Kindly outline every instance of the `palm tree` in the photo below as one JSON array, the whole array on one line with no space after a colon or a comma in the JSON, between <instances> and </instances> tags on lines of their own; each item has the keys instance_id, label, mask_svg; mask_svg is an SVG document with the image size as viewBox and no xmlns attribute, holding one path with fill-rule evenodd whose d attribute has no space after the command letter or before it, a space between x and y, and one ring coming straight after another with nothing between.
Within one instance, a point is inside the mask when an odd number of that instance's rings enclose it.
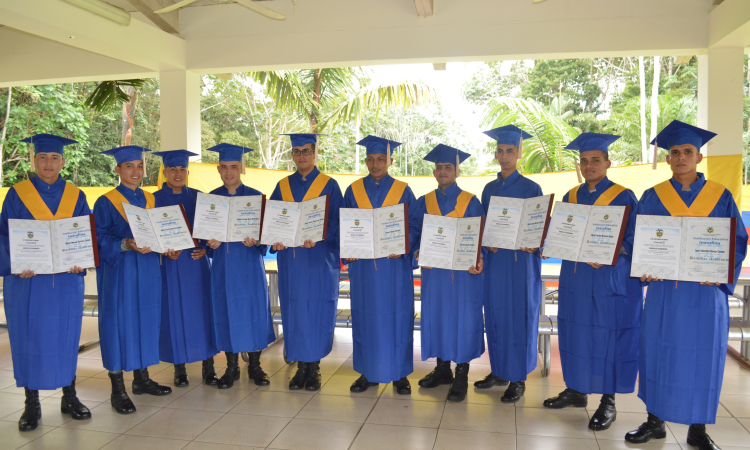
<instances>
[{"instance_id":1,"label":"palm tree","mask_svg":"<svg viewBox=\"0 0 750 450\"><path fill-rule=\"evenodd\" d=\"M100 112L116 108L122 105L122 125L121 146L130 145L132 136L134 122L135 110L137 103L138 93L138 89L143 87L147 82L147 80L141 79L131 79L127 80L120 80L104 81L100 82L86 99L84 104L88 107Z\"/></svg>"}]
</instances>

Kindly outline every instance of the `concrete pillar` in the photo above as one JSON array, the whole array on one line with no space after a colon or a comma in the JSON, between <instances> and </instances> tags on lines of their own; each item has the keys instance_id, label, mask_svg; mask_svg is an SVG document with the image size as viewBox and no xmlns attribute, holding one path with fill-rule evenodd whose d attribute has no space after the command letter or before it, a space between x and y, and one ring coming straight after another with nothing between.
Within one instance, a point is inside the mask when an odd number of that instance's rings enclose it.
<instances>
[{"instance_id":1,"label":"concrete pillar","mask_svg":"<svg viewBox=\"0 0 750 450\"><path fill-rule=\"evenodd\" d=\"M160 72L160 115L161 151L183 149L194 152L200 155L201 151L200 83L200 75L189 71L180 70L176 71ZM200 162L200 156L189 158L194 162Z\"/></svg>"}]
</instances>

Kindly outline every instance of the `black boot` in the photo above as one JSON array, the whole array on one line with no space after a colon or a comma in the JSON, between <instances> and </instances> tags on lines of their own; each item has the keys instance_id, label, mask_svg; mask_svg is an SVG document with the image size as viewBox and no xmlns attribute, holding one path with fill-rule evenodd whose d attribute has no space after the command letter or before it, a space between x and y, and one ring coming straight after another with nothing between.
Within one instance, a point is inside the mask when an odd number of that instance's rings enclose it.
<instances>
[{"instance_id":1,"label":"black boot","mask_svg":"<svg viewBox=\"0 0 750 450\"><path fill-rule=\"evenodd\" d=\"M41 418L41 406L40 404L38 390L31 390L24 388L26 397L25 402L25 409L17 424L20 431L32 431L38 427L38 422Z\"/></svg>"},{"instance_id":2,"label":"black boot","mask_svg":"<svg viewBox=\"0 0 750 450\"><path fill-rule=\"evenodd\" d=\"M307 376L307 371L309 363L299 361L298 364L297 362L298 367L297 371L289 383L289 390L299 390L304 387Z\"/></svg>"},{"instance_id":3,"label":"black boot","mask_svg":"<svg viewBox=\"0 0 750 450\"><path fill-rule=\"evenodd\" d=\"M238 363L239 353L225 352L226 357L227 361L227 367L223 375L218 381L218 389L228 389L233 387L234 382L240 380L240 369Z\"/></svg>"},{"instance_id":4,"label":"black boot","mask_svg":"<svg viewBox=\"0 0 750 450\"><path fill-rule=\"evenodd\" d=\"M689 428L687 438L687 443L692 446L696 447L700 450L719 450L721 449L717 446L706 432L705 424L692 424Z\"/></svg>"},{"instance_id":5,"label":"black boot","mask_svg":"<svg viewBox=\"0 0 750 450\"><path fill-rule=\"evenodd\" d=\"M494 374L490 373L484 379L474 382L474 387L478 389L487 389L496 386L504 386L509 384L509 381L493 375Z\"/></svg>"},{"instance_id":6,"label":"black boot","mask_svg":"<svg viewBox=\"0 0 750 450\"><path fill-rule=\"evenodd\" d=\"M174 364L174 385L177 387L185 387L189 385L189 381L188 376L186 370L185 364Z\"/></svg>"},{"instance_id":7,"label":"black boot","mask_svg":"<svg viewBox=\"0 0 750 450\"><path fill-rule=\"evenodd\" d=\"M444 361L438 357L436 368L426 376L419 380L418 385L425 388L434 388L440 385L449 384L453 383L453 374L450 365L450 361Z\"/></svg>"},{"instance_id":8,"label":"black boot","mask_svg":"<svg viewBox=\"0 0 750 450\"><path fill-rule=\"evenodd\" d=\"M501 402L506 403L514 403L518 401L524 395L525 391L525 381L520 381L516 382L511 382L501 398Z\"/></svg>"},{"instance_id":9,"label":"black boot","mask_svg":"<svg viewBox=\"0 0 750 450\"><path fill-rule=\"evenodd\" d=\"M409 381L407 377L403 377L395 383L397 392L400 395L407 395L411 394L411 386Z\"/></svg>"},{"instance_id":10,"label":"black boot","mask_svg":"<svg viewBox=\"0 0 750 450\"><path fill-rule=\"evenodd\" d=\"M259 386L265 386L271 384L268 377L261 367L260 362L261 351L248 352L249 359L248 372L249 378L254 381L255 384Z\"/></svg>"},{"instance_id":11,"label":"black boot","mask_svg":"<svg viewBox=\"0 0 750 450\"><path fill-rule=\"evenodd\" d=\"M134 395L148 394L156 396L162 396L170 394L172 392L171 387L160 385L149 378L148 368L144 368L142 369L136 369L133 371L134 377L132 384L132 391Z\"/></svg>"},{"instance_id":12,"label":"black boot","mask_svg":"<svg viewBox=\"0 0 750 450\"><path fill-rule=\"evenodd\" d=\"M378 383L372 383L368 381L365 375L361 375L350 387L350 392L357 393L364 392L370 387L378 386Z\"/></svg>"},{"instance_id":13,"label":"black boot","mask_svg":"<svg viewBox=\"0 0 750 450\"><path fill-rule=\"evenodd\" d=\"M463 401L466 396L468 388L468 381L469 363L462 363L457 365L455 372L455 377L451 385L447 400L456 402Z\"/></svg>"},{"instance_id":14,"label":"black boot","mask_svg":"<svg viewBox=\"0 0 750 450\"><path fill-rule=\"evenodd\" d=\"M214 368L214 357L210 357L203 361L202 366L202 377L205 384L211 386L217 385L219 381Z\"/></svg>"},{"instance_id":15,"label":"black boot","mask_svg":"<svg viewBox=\"0 0 750 450\"><path fill-rule=\"evenodd\" d=\"M589 429L596 431L601 431L609 429L611 425L616 419L615 394L610 395L604 394L601 399L600 405L592 417L589 424Z\"/></svg>"},{"instance_id":16,"label":"black boot","mask_svg":"<svg viewBox=\"0 0 750 450\"><path fill-rule=\"evenodd\" d=\"M543 402L543 406L552 409L561 409L569 406L578 407L587 407L587 394L568 388L564 389L558 396L547 399Z\"/></svg>"},{"instance_id":17,"label":"black boot","mask_svg":"<svg viewBox=\"0 0 750 450\"><path fill-rule=\"evenodd\" d=\"M119 414L130 414L136 412L136 408L129 397L128 397L124 383L123 372L119 371L120 372L109 372L109 376L111 380L112 387L111 404Z\"/></svg>"},{"instance_id":18,"label":"black boot","mask_svg":"<svg viewBox=\"0 0 750 450\"><path fill-rule=\"evenodd\" d=\"M76 394L75 383L75 377L69 387L63 387L63 396L61 400L61 412L64 414L70 414L73 420L82 420L91 418L91 413L89 409L79 401Z\"/></svg>"},{"instance_id":19,"label":"black boot","mask_svg":"<svg viewBox=\"0 0 750 450\"><path fill-rule=\"evenodd\" d=\"M321 387L321 379L322 379L319 365L320 361L310 362L307 370L307 376L305 382L305 389L308 391L318 391Z\"/></svg>"},{"instance_id":20,"label":"black boot","mask_svg":"<svg viewBox=\"0 0 750 450\"><path fill-rule=\"evenodd\" d=\"M664 422L654 415L648 412L648 419L636 430L629 432L625 435L625 440L629 442L638 444L647 442L651 439L662 439L666 438L666 427Z\"/></svg>"}]
</instances>

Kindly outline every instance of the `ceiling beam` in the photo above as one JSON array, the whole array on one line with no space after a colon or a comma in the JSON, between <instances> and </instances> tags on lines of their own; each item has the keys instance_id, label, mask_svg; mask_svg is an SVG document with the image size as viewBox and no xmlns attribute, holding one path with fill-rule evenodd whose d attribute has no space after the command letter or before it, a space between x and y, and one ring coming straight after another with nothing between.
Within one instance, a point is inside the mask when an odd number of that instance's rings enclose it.
<instances>
[{"instance_id":1,"label":"ceiling beam","mask_svg":"<svg viewBox=\"0 0 750 450\"><path fill-rule=\"evenodd\" d=\"M750 45L750 3L745 0L724 0L721 5L717 6L710 12L708 23L708 47L746 47Z\"/></svg>"},{"instance_id":2,"label":"ceiling beam","mask_svg":"<svg viewBox=\"0 0 750 450\"><path fill-rule=\"evenodd\" d=\"M434 15L434 0L413 0L419 17L428 17Z\"/></svg>"},{"instance_id":3,"label":"ceiling beam","mask_svg":"<svg viewBox=\"0 0 750 450\"><path fill-rule=\"evenodd\" d=\"M172 34L179 35L180 25L179 10L177 10L162 14L155 14L154 11L170 6L175 3L171 0L128 0L130 4L137 8L142 13L151 21L161 29L166 32Z\"/></svg>"}]
</instances>

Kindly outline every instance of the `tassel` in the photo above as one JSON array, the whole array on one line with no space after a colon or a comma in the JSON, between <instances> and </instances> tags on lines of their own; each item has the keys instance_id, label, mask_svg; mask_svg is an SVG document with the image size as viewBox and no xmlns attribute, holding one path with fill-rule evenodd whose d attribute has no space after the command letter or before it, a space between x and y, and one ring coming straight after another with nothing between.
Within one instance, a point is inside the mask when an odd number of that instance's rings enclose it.
<instances>
[{"instance_id":1,"label":"tassel","mask_svg":"<svg viewBox=\"0 0 750 450\"><path fill-rule=\"evenodd\" d=\"M390 166L391 162L391 153L390 140L388 140L387 143L387 167Z\"/></svg>"},{"instance_id":2,"label":"tassel","mask_svg":"<svg viewBox=\"0 0 750 450\"><path fill-rule=\"evenodd\" d=\"M377 267L376 260L373 259L374 266L376 271L378 270Z\"/></svg>"},{"instance_id":3,"label":"tassel","mask_svg":"<svg viewBox=\"0 0 750 450\"><path fill-rule=\"evenodd\" d=\"M577 260L574 265L574 273L577 273Z\"/></svg>"},{"instance_id":4,"label":"tassel","mask_svg":"<svg viewBox=\"0 0 750 450\"><path fill-rule=\"evenodd\" d=\"M318 140L318 135L316 134L315 140L314 159L314 166L317 167L318 165L318 155L319 151Z\"/></svg>"},{"instance_id":5,"label":"tassel","mask_svg":"<svg viewBox=\"0 0 750 450\"><path fill-rule=\"evenodd\" d=\"M456 178L458 178L460 174L459 163L460 165L459 159L459 155L457 152L456 157Z\"/></svg>"},{"instance_id":6,"label":"tassel","mask_svg":"<svg viewBox=\"0 0 750 450\"><path fill-rule=\"evenodd\" d=\"M34 160L35 153L33 148L30 148L29 152L30 154L30 171L35 172L35 158Z\"/></svg>"},{"instance_id":7,"label":"tassel","mask_svg":"<svg viewBox=\"0 0 750 450\"><path fill-rule=\"evenodd\" d=\"M675 283L675 289L677 289L678 285L678 280L676 280Z\"/></svg>"},{"instance_id":8,"label":"tassel","mask_svg":"<svg viewBox=\"0 0 750 450\"><path fill-rule=\"evenodd\" d=\"M656 170L657 168L657 162L658 148L656 140L654 140L653 155L653 159L652 170Z\"/></svg>"},{"instance_id":9,"label":"tassel","mask_svg":"<svg viewBox=\"0 0 750 450\"><path fill-rule=\"evenodd\" d=\"M577 160L574 160L576 172L579 184L583 182L579 164Z\"/></svg>"},{"instance_id":10,"label":"tassel","mask_svg":"<svg viewBox=\"0 0 750 450\"><path fill-rule=\"evenodd\" d=\"M243 146L243 153L240 160L241 165L240 170L241 174L245 174L245 155L244 153L245 149Z\"/></svg>"}]
</instances>

